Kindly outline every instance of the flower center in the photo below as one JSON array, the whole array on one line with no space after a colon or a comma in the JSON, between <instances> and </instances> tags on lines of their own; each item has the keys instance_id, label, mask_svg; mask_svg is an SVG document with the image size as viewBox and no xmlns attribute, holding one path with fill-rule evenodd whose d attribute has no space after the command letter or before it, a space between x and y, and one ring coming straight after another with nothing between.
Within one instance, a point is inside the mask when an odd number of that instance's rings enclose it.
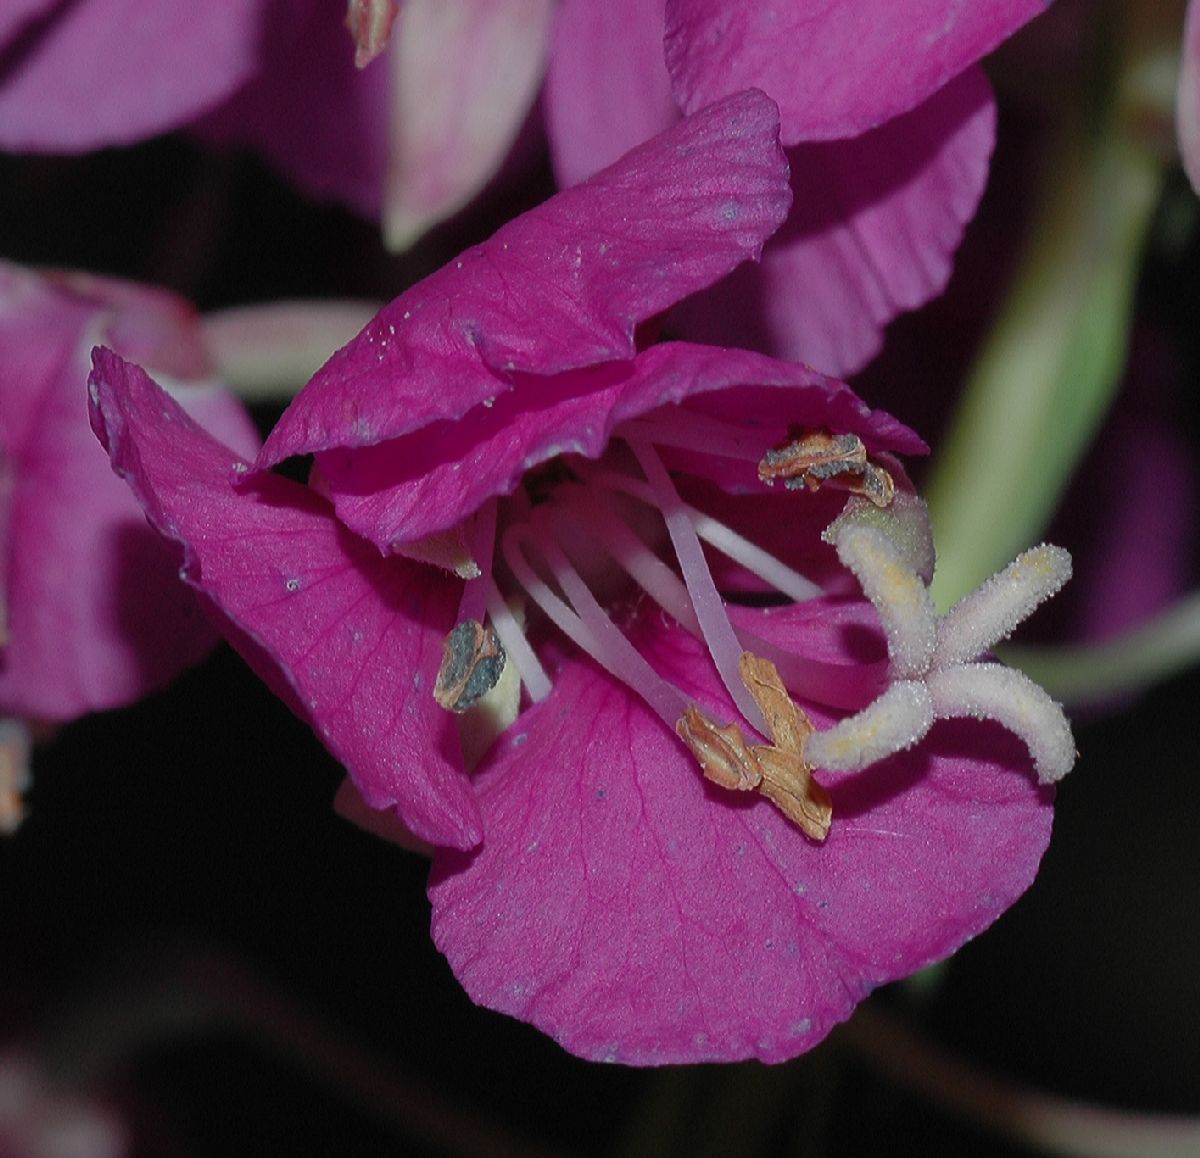
<instances>
[{"instance_id":1,"label":"flower center","mask_svg":"<svg viewBox=\"0 0 1200 1158\"><path fill-rule=\"evenodd\" d=\"M516 719L521 683L535 702L550 694L552 682L518 617L534 610L648 704L693 754L705 778L730 791L759 791L811 839L824 840L832 819L831 797L812 775L814 768L855 773L921 741L937 719L966 716L995 720L1027 742L1041 781L1058 780L1075 762L1073 738L1060 706L1023 674L979 659L1070 577L1070 556L1056 547L1034 547L940 618L926 587L933 563L925 506L910 493L899 494L887 469L871 460L857 435L793 429L782 446L764 447L764 433L672 406L619 426L600 461L569 455L536 472L515 495L483 505L467 536L478 575L466 581L456 628L448 636L434 695L443 707L461 714L491 710L492 737ZM874 607L888 647L888 661L841 667L795 654L734 621L709 563L704 544L764 585L772 598L797 604L824 594L820 586L724 523L686 503L675 484L681 473L716 482L723 489L748 491L780 481L789 489L837 488L851 496L822 535ZM702 643L740 720L720 723L653 666L628 635L629 583ZM818 731L793 697L858 711ZM485 750L488 739L465 740L464 749Z\"/></svg>"},{"instance_id":2,"label":"flower center","mask_svg":"<svg viewBox=\"0 0 1200 1158\"><path fill-rule=\"evenodd\" d=\"M570 457L536 473L515 497L487 504L476 517L471 547L480 575L466 583L456 628L448 636L435 694L442 707L462 713L499 685L506 662L511 660L533 701L548 696L552 682L514 615L512 597L539 610L564 635L635 692L690 749L707 778L731 790L758 790L811 836L822 840L829 827L829 797L813 778L803 750L813 727L786 689L820 700L825 665L805 660L733 623L705 554L704 543L756 578L780 601L802 602L823 594L822 588L724 523L684 502L663 459L663 448L735 465L748 489L781 480L789 487L834 486L886 504L894 492L891 476L869 460L857 436L794 430L785 448L766 448L762 433L676 408L623 424L599 462ZM623 631L618 608L628 606L629 582L702 643L744 723L717 724L682 690L660 674ZM619 573L626 583L614 590L612 578Z\"/></svg>"}]
</instances>

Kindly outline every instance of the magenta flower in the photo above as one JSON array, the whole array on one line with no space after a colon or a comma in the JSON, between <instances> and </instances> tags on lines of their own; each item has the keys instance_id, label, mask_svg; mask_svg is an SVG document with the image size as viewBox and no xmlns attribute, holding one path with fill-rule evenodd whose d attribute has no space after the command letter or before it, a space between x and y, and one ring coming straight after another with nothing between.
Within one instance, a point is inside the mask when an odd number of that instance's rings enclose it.
<instances>
[{"instance_id":1,"label":"magenta flower","mask_svg":"<svg viewBox=\"0 0 1200 1158\"><path fill-rule=\"evenodd\" d=\"M1050 834L1049 782L1069 768L1074 750L1062 712L1025 678L977 658L1065 579L1067 562L1054 548L1037 548L942 619L925 591L933 561L926 517L891 452L921 452L920 439L838 383L803 367L739 350L653 340L655 317L757 253L788 212L788 176L773 102L747 91L691 116L590 180L515 221L387 306L298 396L252 467L202 434L138 368L98 349L91 378L94 427L160 533L184 546L184 575L228 621L231 640L322 736L370 808L393 810L409 834L433 847L433 936L474 1000L536 1024L579 1055L639 1064L794 1055L814 1045L874 987L948 954L986 926L1029 885ZM314 485L306 488L262 469L303 452L315 454Z\"/></svg>"},{"instance_id":2,"label":"magenta flower","mask_svg":"<svg viewBox=\"0 0 1200 1158\"><path fill-rule=\"evenodd\" d=\"M90 346L101 340L179 384L178 396L205 427L244 451L253 451L258 442L246 415L236 400L211 386L196 315L183 303L162 291L76 273L36 272L0 262L0 717L56 722L128 703L162 684L205 655L217 637L177 578L177 562L147 526L138 505L111 472L88 429L85 386Z\"/></svg>"}]
</instances>

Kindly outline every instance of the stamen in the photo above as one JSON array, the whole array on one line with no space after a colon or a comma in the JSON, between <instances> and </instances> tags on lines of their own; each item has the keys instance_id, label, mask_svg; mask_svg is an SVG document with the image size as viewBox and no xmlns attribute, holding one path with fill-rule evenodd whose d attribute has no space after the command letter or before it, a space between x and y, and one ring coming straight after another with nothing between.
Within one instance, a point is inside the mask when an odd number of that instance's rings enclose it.
<instances>
[{"instance_id":1,"label":"stamen","mask_svg":"<svg viewBox=\"0 0 1200 1158\"><path fill-rule=\"evenodd\" d=\"M765 733L767 728L762 712L739 678L737 665L742 650L704 558L702 547L675 488L661 460L650 445L631 441L630 446L655 493L657 504L663 516L708 649L724 685L743 716L757 729Z\"/></svg>"},{"instance_id":2,"label":"stamen","mask_svg":"<svg viewBox=\"0 0 1200 1158\"><path fill-rule=\"evenodd\" d=\"M662 679L605 614L555 541L529 523L510 527L503 539L504 556L514 575L530 596L564 634L595 659L616 678L641 695L656 713L672 728L687 706L687 699L668 682ZM537 548L575 608L575 612L537 576L523 553L525 542Z\"/></svg>"},{"instance_id":3,"label":"stamen","mask_svg":"<svg viewBox=\"0 0 1200 1158\"><path fill-rule=\"evenodd\" d=\"M1077 756L1071 729L1061 707L1038 685L1021 672L992 662L957 665L931 674L927 682L937 718L969 717L994 720L1019 736L1029 748L1039 780L1047 784L1061 779L1072 767Z\"/></svg>"},{"instance_id":4,"label":"stamen","mask_svg":"<svg viewBox=\"0 0 1200 1158\"><path fill-rule=\"evenodd\" d=\"M1041 604L1059 591L1070 578L1072 570L1070 554L1062 548L1044 544L1027 551L952 607L940 621L933 665L940 668L975 658L1005 638Z\"/></svg>"},{"instance_id":5,"label":"stamen","mask_svg":"<svg viewBox=\"0 0 1200 1158\"><path fill-rule=\"evenodd\" d=\"M739 661L740 677L767 719L774 744L748 746L737 724L718 725L692 703L676 723L676 731L696 757L706 778L724 788L736 791L757 790L767 797L810 838L822 842L828 834L832 816L832 803L827 791L811 777L812 769L804 748L814 729L805 714L790 700L771 662L744 652Z\"/></svg>"},{"instance_id":6,"label":"stamen","mask_svg":"<svg viewBox=\"0 0 1200 1158\"><path fill-rule=\"evenodd\" d=\"M861 524L849 524L841 529L835 544L839 558L858 578L864 592L876 609L887 636L892 674L901 679L918 676L928 670L937 641L935 611L927 589L888 537L877 529Z\"/></svg>"},{"instance_id":7,"label":"stamen","mask_svg":"<svg viewBox=\"0 0 1200 1158\"><path fill-rule=\"evenodd\" d=\"M676 732L696 757L706 778L724 788L737 791L758 789L762 781L761 769L737 724L718 725L694 704L689 704L675 725Z\"/></svg>"},{"instance_id":8,"label":"stamen","mask_svg":"<svg viewBox=\"0 0 1200 1158\"><path fill-rule=\"evenodd\" d=\"M759 705L767 721L774 745L753 748L763 777L762 792L795 824L812 839L823 842L828 833L832 818L832 801L827 791L812 778L812 766L806 747L815 730L808 717L790 698L772 662L744 651L739 662L740 677Z\"/></svg>"},{"instance_id":9,"label":"stamen","mask_svg":"<svg viewBox=\"0 0 1200 1158\"><path fill-rule=\"evenodd\" d=\"M504 670L506 655L494 631L485 628L478 620L468 619L458 623L445 640L443 657L434 687L434 698L441 707L455 713L465 712L496 686Z\"/></svg>"},{"instance_id":10,"label":"stamen","mask_svg":"<svg viewBox=\"0 0 1200 1158\"><path fill-rule=\"evenodd\" d=\"M823 595L822 588L718 520L685 503L682 507L700 538L719 550L726 556L795 602L803 602ZM589 484L625 493L649 505L657 507L653 490L644 482L613 471L599 470L585 473Z\"/></svg>"},{"instance_id":11,"label":"stamen","mask_svg":"<svg viewBox=\"0 0 1200 1158\"><path fill-rule=\"evenodd\" d=\"M587 517L589 530L596 535L622 569L686 630L697 637L701 636L700 627L685 586L678 577L642 540L620 517L601 494L578 485L567 484L556 491L556 498Z\"/></svg>"},{"instance_id":12,"label":"stamen","mask_svg":"<svg viewBox=\"0 0 1200 1158\"><path fill-rule=\"evenodd\" d=\"M598 488L569 484L557 488L556 497L588 518L589 526L619 565L668 614L697 639L705 639L684 582L641 539L603 497ZM858 708L870 698L870 689L882 679L882 670L875 674L880 678L872 684L865 664L852 669L795 655L749 631L735 626L734 631L740 649L768 658L781 675L787 688L795 695L834 707ZM643 490L639 497L653 504L653 495L646 483L624 480ZM625 490L623 486L613 486L612 490Z\"/></svg>"},{"instance_id":13,"label":"stamen","mask_svg":"<svg viewBox=\"0 0 1200 1158\"><path fill-rule=\"evenodd\" d=\"M539 702L547 698L552 689L552 683L536 654L526 638L524 631L498 589L492 576L488 573L482 576L481 581L485 586L488 613L495 631L509 657L515 665L532 701Z\"/></svg>"},{"instance_id":14,"label":"stamen","mask_svg":"<svg viewBox=\"0 0 1200 1158\"><path fill-rule=\"evenodd\" d=\"M858 436L847 433L834 434L826 429L803 430L785 447L768 451L759 462L758 472L760 480L769 485L778 479L783 479L788 489L805 487L815 492L824 482L863 496L879 507L888 507L895 494L894 482L888 472L869 461L865 446Z\"/></svg>"}]
</instances>

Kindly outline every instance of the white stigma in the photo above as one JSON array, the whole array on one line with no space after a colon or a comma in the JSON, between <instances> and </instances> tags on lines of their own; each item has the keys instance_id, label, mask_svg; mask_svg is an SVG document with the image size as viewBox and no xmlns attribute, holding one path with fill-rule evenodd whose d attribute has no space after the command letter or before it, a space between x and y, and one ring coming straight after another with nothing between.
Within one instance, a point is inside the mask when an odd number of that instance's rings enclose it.
<instances>
[{"instance_id":1,"label":"white stigma","mask_svg":"<svg viewBox=\"0 0 1200 1158\"><path fill-rule=\"evenodd\" d=\"M1040 782L1059 781L1073 766L1076 754L1070 727L1060 705L1023 673L980 659L1070 579L1071 561L1066 550L1045 544L1027 551L940 617L936 614L923 577L915 571L911 553L900 548L885 528L853 518L842 518L826 532L844 565L854 573L878 614L889 644L891 686L866 709L809 738L807 756L816 767L856 771L919 742L937 719L969 717L996 721L1026 742Z\"/></svg>"}]
</instances>

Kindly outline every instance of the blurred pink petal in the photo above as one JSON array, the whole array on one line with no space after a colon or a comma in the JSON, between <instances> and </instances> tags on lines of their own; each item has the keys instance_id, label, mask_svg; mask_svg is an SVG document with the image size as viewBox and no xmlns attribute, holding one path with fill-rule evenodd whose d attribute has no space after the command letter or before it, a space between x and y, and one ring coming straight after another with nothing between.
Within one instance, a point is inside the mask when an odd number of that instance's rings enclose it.
<instances>
[{"instance_id":1,"label":"blurred pink petal","mask_svg":"<svg viewBox=\"0 0 1200 1158\"><path fill-rule=\"evenodd\" d=\"M919 105L1045 8L1047 0L901 0L853 0L837 4L822 0L666 0L666 59L680 106L690 112L733 91L753 85L762 88L780 104L784 145L855 136Z\"/></svg>"},{"instance_id":2,"label":"blurred pink petal","mask_svg":"<svg viewBox=\"0 0 1200 1158\"><path fill-rule=\"evenodd\" d=\"M7 50L21 33L32 30L32 25L58 4L59 0L9 0L0 10L0 49Z\"/></svg>"},{"instance_id":3,"label":"blurred pink petal","mask_svg":"<svg viewBox=\"0 0 1200 1158\"><path fill-rule=\"evenodd\" d=\"M16 151L74 152L127 143L183 125L218 104L249 79L258 65L264 0L222 0L216 3L147 4L139 0L86 0L50 7L21 0L17 14L7 11L0 21L0 148ZM17 27L19 17L34 20Z\"/></svg>"},{"instance_id":4,"label":"blurred pink petal","mask_svg":"<svg viewBox=\"0 0 1200 1158\"><path fill-rule=\"evenodd\" d=\"M760 265L741 267L719 286L684 304L675 316L683 331L719 343L749 343L775 356L803 361L841 375L862 367L881 347L884 327L898 313L918 307L943 290L952 271L953 255L985 189L995 132L995 111L988 83L980 70L972 68L915 110L855 139L796 147L789 151L794 205L786 225L768 243Z\"/></svg>"},{"instance_id":5,"label":"blurred pink petal","mask_svg":"<svg viewBox=\"0 0 1200 1158\"><path fill-rule=\"evenodd\" d=\"M663 56L664 0L561 0L554 28L553 46L543 101L556 178L562 186L574 185L614 162L626 151L673 124L680 117Z\"/></svg>"},{"instance_id":6,"label":"blurred pink petal","mask_svg":"<svg viewBox=\"0 0 1200 1158\"><path fill-rule=\"evenodd\" d=\"M208 383L186 384L206 372L197 317L174 296L147 288L79 274L38 274L0 263L0 473L8 477L0 493L0 603L7 603L8 641L0 652L0 713L56 721L131 702L202 658L216 640L192 598L178 583L175 560L148 528L138 507L97 449L86 420L87 351L93 341L108 340L175 377L182 402L216 434L252 454L258 440L239 402Z\"/></svg>"},{"instance_id":7,"label":"blurred pink petal","mask_svg":"<svg viewBox=\"0 0 1200 1158\"><path fill-rule=\"evenodd\" d=\"M406 0L393 39L390 143L383 212L385 235L391 248L406 248L428 228L458 211L488 182L510 150L537 94L545 67L554 0Z\"/></svg>"}]
</instances>

